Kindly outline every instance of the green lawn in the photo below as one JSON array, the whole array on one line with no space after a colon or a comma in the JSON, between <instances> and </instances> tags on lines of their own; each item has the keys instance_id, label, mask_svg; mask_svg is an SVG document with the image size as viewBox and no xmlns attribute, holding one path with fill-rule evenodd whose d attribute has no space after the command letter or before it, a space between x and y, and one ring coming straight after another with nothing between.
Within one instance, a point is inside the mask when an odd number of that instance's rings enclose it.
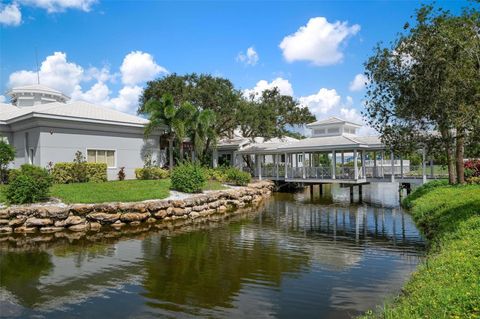
<instances>
[{"instance_id":1,"label":"green lawn","mask_svg":"<svg viewBox=\"0 0 480 319\"><path fill-rule=\"evenodd\" d=\"M426 261L421 265L404 288L402 295L392 302L387 304L379 313L370 313L365 317L372 318L480 318L480 185L458 186L448 186L437 183L437 187L426 186L420 188L407 197L406 204L413 206L411 212L417 224L431 241Z\"/></svg>"},{"instance_id":2,"label":"green lawn","mask_svg":"<svg viewBox=\"0 0 480 319\"><path fill-rule=\"evenodd\" d=\"M170 188L170 179L162 180L136 180L114 181L99 183L56 184L51 187L51 196L60 199L66 203L91 203L114 202L126 202L141 201L151 199L161 199L169 196ZM218 190L226 188L222 184L216 181L209 181L203 190ZM5 195L3 190L5 186L0 186L0 202L5 202Z\"/></svg>"}]
</instances>

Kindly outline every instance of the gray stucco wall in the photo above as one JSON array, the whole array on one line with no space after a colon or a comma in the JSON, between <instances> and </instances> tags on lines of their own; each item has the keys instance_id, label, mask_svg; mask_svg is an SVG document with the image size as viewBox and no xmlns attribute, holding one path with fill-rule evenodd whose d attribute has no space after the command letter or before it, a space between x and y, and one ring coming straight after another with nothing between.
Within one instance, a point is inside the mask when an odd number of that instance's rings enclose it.
<instances>
[{"instance_id":1,"label":"gray stucco wall","mask_svg":"<svg viewBox=\"0 0 480 319\"><path fill-rule=\"evenodd\" d=\"M76 152L80 150L86 157L87 149L108 150L115 150L116 163L115 168L108 168L108 176L109 180L115 180L121 167L125 167L125 171L127 179L135 178L134 169L136 168L143 167L143 157L147 150L151 151L155 160L161 164L158 137L151 138L145 141L142 131L135 133L103 132L105 131L59 128L52 130L49 128L40 128L40 145L37 157L39 161L39 165L43 167L47 166L49 162L71 162L74 158Z\"/></svg>"}]
</instances>

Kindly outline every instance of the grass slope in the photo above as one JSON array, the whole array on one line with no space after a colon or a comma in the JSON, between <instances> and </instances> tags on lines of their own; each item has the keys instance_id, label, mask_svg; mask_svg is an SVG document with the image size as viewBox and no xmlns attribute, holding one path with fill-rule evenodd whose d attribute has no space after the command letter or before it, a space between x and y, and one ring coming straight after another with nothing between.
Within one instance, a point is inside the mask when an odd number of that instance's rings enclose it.
<instances>
[{"instance_id":1,"label":"grass slope","mask_svg":"<svg viewBox=\"0 0 480 319\"><path fill-rule=\"evenodd\" d=\"M404 288L402 295L392 302L388 304L378 313L368 313L365 318L480 318L480 185L458 186L450 186L440 183L433 184L429 183L415 191L406 199L405 204L410 205L413 218L431 241L429 251L426 262L421 265Z\"/></svg>"},{"instance_id":2,"label":"grass slope","mask_svg":"<svg viewBox=\"0 0 480 319\"><path fill-rule=\"evenodd\" d=\"M99 183L54 184L51 188L50 196L61 199L64 203L91 203L114 202L128 202L141 201L151 199L162 199L168 197L170 193L170 179L164 179L162 180L136 180L114 181ZM220 190L225 188L221 183L214 181L209 181L203 190ZM0 188L0 202L6 202L4 189L5 185Z\"/></svg>"}]
</instances>

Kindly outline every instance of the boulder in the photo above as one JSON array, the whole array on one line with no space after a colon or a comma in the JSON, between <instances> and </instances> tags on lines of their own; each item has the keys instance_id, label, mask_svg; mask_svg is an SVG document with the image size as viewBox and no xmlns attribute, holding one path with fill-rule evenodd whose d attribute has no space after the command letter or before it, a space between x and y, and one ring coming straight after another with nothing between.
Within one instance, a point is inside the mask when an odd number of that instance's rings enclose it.
<instances>
[{"instance_id":1,"label":"boulder","mask_svg":"<svg viewBox=\"0 0 480 319\"><path fill-rule=\"evenodd\" d=\"M182 200L174 200L170 202L173 207L180 208L184 208L186 206L184 201Z\"/></svg>"},{"instance_id":2,"label":"boulder","mask_svg":"<svg viewBox=\"0 0 480 319\"><path fill-rule=\"evenodd\" d=\"M94 209L94 205L92 204L75 204L70 206L70 212L73 212L74 214L81 215L85 215L93 211Z\"/></svg>"},{"instance_id":3,"label":"boulder","mask_svg":"<svg viewBox=\"0 0 480 319\"><path fill-rule=\"evenodd\" d=\"M21 226L14 229L15 234L16 233L33 233L37 231L36 227L27 227L24 225Z\"/></svg>"},{"instance_id":4,"label":"boulder","mask_svg":"<svg viewBox=\"0 0 480 319\"><path fill-rule=\"evenodd\" d=\"M194 219L199 217L201 215L197 212L191 212L189 215L190 218Z\"/></svg>"},{"instance_id":5,"label":"boulder","mask_svg":"<svg viewBox=\"0 0 480 319\"><path fill-rule=\"evenodd\" d=\"M27 217L26 216L22 216L18 215L20 216L16 216L16 218L10 219L9 224L9 226L13 227L17 227L23 225L27 219Z\"/></svg>"},{"instance_id":6,"label":"boulder","mask_svg":"<svg viewBox=\"0 0 480 319\"><path fill-rule=\"evenodd\" d=\"M91 213L87 215L87 219L100 222L103 223L113 223L117 221L120 217L120 215L119 213L111 214L100 212L94 212L96 213Z\"/></svg>"},{"instance_id":7,"label":"boulder","mask_svg":"<svg viewBox=\"0 0 480 319\"><path fill-rule=\"evenodd\" d=\"M0 210L0 218L5 219L11 218L10 217L10 211L7 207L7 209Z\"/></svg>"},{"instance_id":8,"label":"boulder","mask_svg":"<svg viewBox=\"0 0 480 319\"><path fill-rule=\"evenodd\" d=\"M101 228L102 227L100 223L96 222L90 222L89 225L90 230L95 231L99 231Z\"/></svg>"},{"instance_id":9,"label":"boulder","mask_svg":"<svg viewBox=\"0 0 480 319\"><path fill-rule=\"evenodd\" d=\"M155 223L156 221L156 219L152 217L149 218L145 221L148 223Z\"/></svg>"},{"instance_id":10,"label":"boulder","mask_svg":"<svg viewBox=\"0 0 480 319\"><path fill-rule=\"evenodd\" d=\"M167 210L163 209L161 210L160 210L154 213L154 217L158 219L162 219L166 217L167 217Z\"/></svg>"},{"instance_id":11,"label":"boulder","mask_svg":"<svg viewBox=\"0 0 480 319\"><path fill-rule=\"evenodd\" d=\"M40 232L45 233L52 233L62 231L65 229L62 227L46 226L48 227L44 227L40 228Z\"/></svg>"},{"instance_id":12,"label":"boulder","mask_svg":"<svg viewBox=\"0 0 480 319\"><path fill-rule=\"evenodd\" d=\"M185 210L183 208L175 207L173 209L173 214L176 216L181 216L185 215Z\"/></svg>"},{"instance_id":13,"label":"boulder","mask_svg":"<svg viewBox=\"0 0 480 319\"><path fill-rule=\"evenodd\" d=\"M64 222L65 222L65 226L70 226L80 224L86 221L85 220L85 219L79 216L71 215L66 218Z\"/></svg>"},{"instance_id":14,"label":"boulder","mask_svg":"<svg viewBox=\"0 0 480 319\"><path fill-rule=\"evenodd\" d=\"M139 221L133 221L128 224L132 226L137 226L141 224L141 222Z\"/></svg>"},{"instance_id":15,"label":"boulder","mask_svg":"<svg viewBox=\"0 0 480 319\"><path fill-rule=\"evenodd\" d=\"M37 207L34 216L40 218L48 218L63 219L67 218L67 217L69 213L69 208L65 207L53 206L40 206L42 207Z\"/></svg>"},{"instance_id":16,"label":"boulder","mask_svg":"<svg viewBox=\"0 0 480 319\"><path fill-rule=\"evenodd\" d=\"M218 212L222 212L222 213L227 211L227 207L223 205L221 206L220 206L215 210Z\"/></svg>"},{"instance_id":17,"label":"boulder","mask_svg":"<svg viewBox=\"0 0 480 319\"><path fill-rule=\"evenodd\" d=\"M0 229L0 233L11 233L13 232L13 228L8 226L1 226Z\"/></svg>"},{"instance_id":18,"label":"boulder","mask_svg":"<svg viewBox=\"0 0 480 319\"><path fill-rule=\"evenodd\" d=\"M83 222L85 223L69 226L71 227L68 227L69 230L78 232L90 230L89 229L90 224L86 222Z\"/></svg>"},{"instance_id":19,"label":"boulder","mask_svg":"<svg viewBox=\"0 0 480 319\"><path fill-rule=\"evenodd\" d=\"M157 212L165 209L171 205L169 202L169 201L162 200L160 201L151 201L147 203L147 207L149 211L153 212Z\"/></svg>"},{"instance_id":20,"label":"boulder","mask_svg":"<svg viewBox=\"0 0 480 319\"><path fill-rule=\"evenodd\" d=\"M8 225L10 221L9 219L0 219L0 225Z\"/></svg>"},{"instance_id":21,"label":"boulder","mask_svg":"<svg viewBox=\"0 0 480 319\"><path fill-rule=\"evenodd\" d=\"M25 226L28 227L39 227L53 225L53 223L52 219L48 218L43 218L29 217L25 222Z\"/></svg>"},{"instance_id":22,"label":"boulder","mask_svg":"<svg viewBox=\"0 0 480 319\"><path fill-rule=\"evenodd\" d=\"M145 213L125 213L121 214L120 219L122 222L126 222L141 221L145 220L151 215L147 212L143 212Z\"/></svg>"}]
</instances>

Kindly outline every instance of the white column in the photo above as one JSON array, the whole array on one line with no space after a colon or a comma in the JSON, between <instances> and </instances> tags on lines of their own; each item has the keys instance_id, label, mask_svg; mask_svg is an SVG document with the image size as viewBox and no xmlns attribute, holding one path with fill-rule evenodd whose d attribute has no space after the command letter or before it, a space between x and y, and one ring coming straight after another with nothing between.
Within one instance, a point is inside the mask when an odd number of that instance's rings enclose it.
<instances>
[{"instance_id":1,"label":"white column","mask_svg":"<svg viewBox=\"0 0 480 319\"><path fill-rule=\"evenodd\" d=\"M279 175L279 154L272 155L274 156L274 157L276 168L276 178L278 181Z\"/></svg>"},{"instance_id":2,"label":"white column","mask_svg":"<svg viewBox=\"0 0 480 319\"><path fill-rule=\"evenodd\" d=\"M375 150L373 153L373 160L374 158L373 166L373 170L372 177L376 178L378 174L377 169L377 154Z\"/></svg>"},{"instance_id":3,"label":"white column","mask_svg":"<svg viewBox=\"0 0 480 319\"><path fill-rule=\"evenodd\" d=\"M334 149L332 152L332 179L336 179L336 152Z\"/></svg>"},{"instance_id":4,"label":"white column","mask_svg":"<svg viewBox=\"0 0 480 319\"><path fill-rule=\"evenodd\" d=\"M427 182L426 171L426 151L425 146L422 150L422 180L424 184Z\"/></svg>"},{"instance_id":5,"label":"white column","mask_svg":"<svg viewBox=\"0 0 480 319\"><path fill-rule=\"evenodd\" d=\"M212 167L215 168L218 166L218 150L215 148L214 148L212 156Z\"/></svg>"},{"instance_id":6,"label":"white column","mask_svg":"<svg viewBox=\"0 0 480 319\"><path fill-rule=\"evenodd\" d=\"M394 182L395 180L395 168L394 163L395 165L394 160L394 153L392 149L391 153L390 158L391 156L391 182Z\"/></svg>"},{"instance_id":7,"label":"white column","mask_svg":"<svg viewBox=\"0 0 480 319\"><path fill-rule=\"evenodd\" d=\"M284 162L285 168L284 172L285 176L285 179L289 178L288 177L288 155L289 154L285 153L285 164Z\"/></svg>"},{"instance_id":8,"label":"white column","mask_svg":"<svg viewBox=\"0 0 480 319\"><path fill-rule=\"evenodd\" d=\"M302 155L302 174L304 180L306 177L305 159L305 152L303 152Z\"/></svg>"},{"instance_id":9,"label":"white column","mask_svg":"<svg viewBox=\"0 0 480 319\"><path fill-rule=\"evenodd\" d=\"M403 156L400 156L400 175L402 180L404 177L404 173L403 160Z\"/></svg>"},{"instance_id":10,"label":"white column","mask_svg":"<svg viewBox=\"0 0 480 319\"><path fill-rule=\"evenodd\" d=\"M363 178L365 179L366 177L366 171L365 160L366 162L365 157L365 150L362 150L362 177Z\"/></svg>"},{"instance_id":11,"label":"white column","mask_svg":"<svg viewBox=\"0 0 480 319\"><path fill-rule=\"evenodd\" d=\"M358 178L358 156L356 148L354 151L354 179L357 180Z\"/></svg>"},{"instance_id":12,"label":"white column","mask_svg":"<svg viewBox=\"0 0 480 319\"><path fill-rule=\"evenodd\" d=\"M384 178L384 164L385 152L383 149L381 152L381 177Z\"/></svg>"}]
</instances>

